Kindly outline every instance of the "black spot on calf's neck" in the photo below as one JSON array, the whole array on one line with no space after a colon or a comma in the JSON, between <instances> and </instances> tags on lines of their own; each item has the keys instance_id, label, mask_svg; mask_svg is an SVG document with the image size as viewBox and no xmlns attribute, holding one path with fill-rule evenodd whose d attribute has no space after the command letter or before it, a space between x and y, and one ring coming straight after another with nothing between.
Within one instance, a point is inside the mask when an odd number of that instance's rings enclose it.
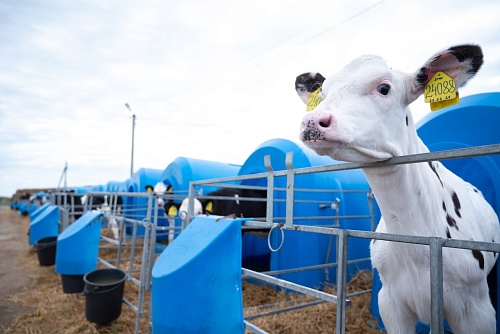
<instances>
[{"instance_id":1,"label":"black spot on calf's neck","mask_svg":"<svg viewBox=\"0 0 500 334\"><path fill-rule=\"evenodd\" d=\"M461 218L460 208L461 210L461 205L457 194L455 193L457 192L453 192L452 197L453 205L454 203L455 212L459 218L460 216Z\"/></svg>"},{"instance_id":2,"label":"black spot on calf's neck","mask_svg":"<svg viewBox=\"0 0 500 334\"><path fill-rule=\"evenodd\" d=\"M428 163L431 169L435 174L440 182L442 186L444 186L438 173L437 170L432 161L429 161Z\"/></svg>"},{"instance_id":3,"label":"black spot on calf's neck","mask_svg":"<svg viewBox=\"0 0 500 334\"><path fill-rule=\"evenodd\" d=\"M484 270L484 257L481 251L476 250L472 250L473 257L478 261L480 269Z\"/></svg>"},{"instance_id":4,"label":"black spot on calf's neck","mask_svg":"<svg viewBox=\"0 0 500 334\"><path fill-rule=\"evenodd\" d=\"M458 230L459 229L454 218L452 218L448 213L446 217L447 222L450 227L454 227Z\"/></svg>"}]
</instances>

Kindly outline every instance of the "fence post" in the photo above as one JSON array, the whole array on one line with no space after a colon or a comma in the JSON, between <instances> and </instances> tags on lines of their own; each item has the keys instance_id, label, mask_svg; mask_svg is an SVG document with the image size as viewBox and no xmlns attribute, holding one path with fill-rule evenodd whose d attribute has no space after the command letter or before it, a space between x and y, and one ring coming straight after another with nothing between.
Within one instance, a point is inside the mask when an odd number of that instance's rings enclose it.
<instances>
[{"instance_id":1,"label":"fence post","mask_svg":"<svg viewBox=\"0 0 500 334\"><path fill-rule=\"evenodd\" d=\"M294 206L294 177L293 156L293 152L287 152L285 162L286 167L287 171L287 178L286 201L286 218L285 225L289 228L291 228L293 224Z\"/></svg>"},{"instance_id":2,"label":"fence post","mask_svg":"<svg viewBox=\"0 0 500 334\"><path fill-rule=\"evenodd\" d=\"M444 320L443 297L443 272L442 249L443 240L439 237L431 237L430 240L430 278L429 276L431 287L431 330L433 334L444 334Z\"/></svg>"},{"instance_id":3,"label":"fence post","mask_svg":"<svg viewBox=\"0 0 500 334\"><path fill-rule=\"evenodd\" d=\"M337 272L337 303L336 326L336 334L345 334L346 308L347 308L346 297L346 290L347 286L346 277L347 266L348 244L348 239L349 231L344 229L340 229L339 232L337 246L337 265L338 263Z\"/></svg>"},{"instance_id":4,"label":"fence post","mask_svg":"<svg viewBox=\"0 0 500 334\"><path fill-rule=\"evenodd\" d=\"M269 154L264 157L264 164L266 169L268 173L267 178L267 190L266 213L266 223L273 224L274 211L273 213L274 207L274 178L273 169L271 163L271 158Z\"/></svg>"}]
</instances>

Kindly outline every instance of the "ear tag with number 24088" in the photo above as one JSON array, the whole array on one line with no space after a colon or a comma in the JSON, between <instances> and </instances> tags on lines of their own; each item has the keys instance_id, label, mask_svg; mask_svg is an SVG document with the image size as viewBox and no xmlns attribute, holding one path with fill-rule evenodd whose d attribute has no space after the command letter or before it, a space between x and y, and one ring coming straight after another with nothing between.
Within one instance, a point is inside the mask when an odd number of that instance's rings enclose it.
<instances>
[{"instance_id":1,"label":"ear tag with number 24088","mask_svg":"<svg viewBox=\"0 0 500 334\"><path fill-rule=\"evenodd\" d=\"M460 99L454 80L443 72L437 72L431 79L425 87L424 90L424 98L426 103L430 103L431 111L435 111L458 103Z\"/></svg>"},{"instance_id":2,"label":"ear tag with number 24088","mask_svg":"<svg viewBox=\"0 0 500 334\"><path fill-rule=\"evenodd\" d=\"M322 90L323 89L319 88L312 93L311 94L308 99L306 110L308 112L312 111L318 105L322 102L323 98L318 95L318 94L322 92Z\"/></svg>"}]
</instances>

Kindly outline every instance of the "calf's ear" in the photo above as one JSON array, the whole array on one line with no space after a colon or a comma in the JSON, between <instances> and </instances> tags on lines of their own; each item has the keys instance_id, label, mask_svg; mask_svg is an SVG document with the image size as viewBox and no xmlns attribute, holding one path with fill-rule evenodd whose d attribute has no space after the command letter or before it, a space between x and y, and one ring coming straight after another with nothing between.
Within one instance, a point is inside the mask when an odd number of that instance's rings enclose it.
<instances>
[{"instance_id":1,"label":"calf's ear","mask_svg":"<svg viewBox=\"0 0 500 334\"><path fill-rule=\"evenodd\" d=\"M483 54L480 46L472 44L463 44L449 47L448 49L439 52L427 60L423 66L413 74L410 78L411 83L410 102L414 100L424 92L424 88L427 84L437 72L442 72L453 79L457 89L464 86L469 80L473 78L480 68L483 63Z\"/></svg>"},{"instance_id":2,"label":"calf's ear","mask_svg":"<svg viewBox=\"0 0 500 334\"><path fill-rule=\"evenodd\" d=\"M325 79L320 73L316 72L308 72L300 75L296 77L295 84L295 89L302 101L306 104L308 103L308 100L311 94L321 87Z\"/></svg>"}]
</instances>

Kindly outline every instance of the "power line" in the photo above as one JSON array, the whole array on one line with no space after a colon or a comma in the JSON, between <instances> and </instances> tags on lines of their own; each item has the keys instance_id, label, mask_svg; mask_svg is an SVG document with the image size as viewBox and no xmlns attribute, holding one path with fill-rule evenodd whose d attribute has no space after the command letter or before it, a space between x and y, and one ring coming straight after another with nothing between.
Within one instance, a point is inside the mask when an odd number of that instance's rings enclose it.
<instances>
[{"instance_id":1,"label":"power line","mask_svg":"<svg viewBox=\"0 0 500 334\"><path fill-rule=\"evenodd\" d=\"M211 77L200 84L196 90L192 90L184 91L170 99L173 104L178 105L178 103L172 101L172 99L182 98L189 94L190 95L195 95L204 91L217 80L219 80L225 76L225 73L232 72L236 69L249 63L261 56L268 53L271 51L276 49L282 45L309 30L317 26L318 24L314 25L296 32L282 40L276 43L272 46L262 51L250 56L244 60L232 66L227 67L223 70L218 70L219 74ZM384 3L387 0L382 0L370 6L364 8L336 24L325 29L311 36L305 38L301 41L294 44L289 47L282 50L271 55L259 62L252 64L254 68L259 67L280 55L307 44L331 31L364 14ZM340 9L343 10L353 5L352 2Z\"/></svg>"}]
</instances>

